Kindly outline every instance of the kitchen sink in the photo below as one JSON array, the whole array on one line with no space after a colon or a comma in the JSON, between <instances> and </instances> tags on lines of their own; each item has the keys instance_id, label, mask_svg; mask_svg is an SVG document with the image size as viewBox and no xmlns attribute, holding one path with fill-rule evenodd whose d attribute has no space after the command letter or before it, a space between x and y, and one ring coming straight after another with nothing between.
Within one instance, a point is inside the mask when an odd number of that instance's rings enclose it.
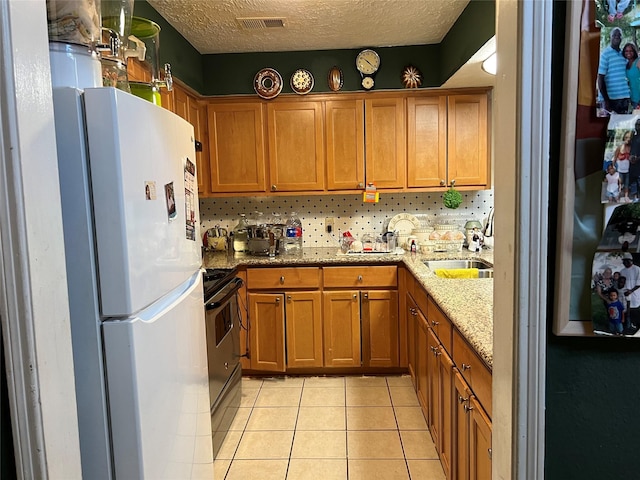
<instances>
[{"instance_id":1,"label":"kitchen sink","mask_svg":"<svg viewBox=\"0 0 640 480\"><path fill-rule=\"evenodd\" d=\"M426 260L422 262L432 271L439 269L448 270L471 269L473 268L478 269L478 278L493 278L493 266L490 264L478 259L465 260L463 259L457 259L453 260Z\"/></svg>"}]
</instances>

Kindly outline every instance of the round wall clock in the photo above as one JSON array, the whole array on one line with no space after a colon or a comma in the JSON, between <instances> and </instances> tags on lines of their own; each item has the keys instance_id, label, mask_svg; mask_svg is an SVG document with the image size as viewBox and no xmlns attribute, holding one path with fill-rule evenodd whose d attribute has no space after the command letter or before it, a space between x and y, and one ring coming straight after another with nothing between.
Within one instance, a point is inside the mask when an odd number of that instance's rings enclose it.
<instances>
[{"instance_id":1,"label":"round wall clock","mask_svg":"<svg viewBox=\"0 0 640 480\"><path fill-rule=\"evenodd\" d=\"M254 79L254 88L256 92L261 98L268 99L275 98L282 91L283 85L282 79L279 73L275 69L269 68L264 68L257 73Z\"/></svg>"},{"instance_id":2,"label":"round wall clock","mask_svg":"<svg viewBox=\"0 0 640 480\"><path fill-rule=\"evenodd\" d=\"M365 76L371 76L377 72L380 66L380 58L378 54L374 50L370 49L365 49L358 54L356 58L356 67L361 74Z\"/></svg>"},{"instance_id":3,"label":"round wall clock","mask_svg":"<svg viewBox=\"0 0 640 480\"><path fill-rule=\"evenodd\" d=\"M343 86L343 73L336 65L329 70L328 75L328 85L331 91L339 91Z\"/></svg>"},{"instance_id":4,"label":"round wall clock","mask_svg":"<svg viewBox=\"0 0 640 480\"><path fill-rule=\"evenodd\" d=\"M306 94L311 91L314 85L314 79L312 75L308 70L302 69L297 69L291 77L290 82L291 87L294 92L301 95Z\"/></svg>"}]
</instances>

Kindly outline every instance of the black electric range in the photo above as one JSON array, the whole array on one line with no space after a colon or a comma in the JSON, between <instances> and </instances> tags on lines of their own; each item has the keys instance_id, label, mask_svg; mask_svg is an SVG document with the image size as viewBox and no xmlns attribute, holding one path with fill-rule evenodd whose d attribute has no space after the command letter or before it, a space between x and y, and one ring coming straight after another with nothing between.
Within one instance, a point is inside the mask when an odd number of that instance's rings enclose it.
<instances>
[{"instance_id":1,"label":"black electric range","mask_svg":"<svg viewBox=\"0 0 640 480\"><path fill-rule=\"evenodd\" d=\"M217 268L213 269L207 269L203 274L203 283L204 297L205 301L213 296L236 276L237 270L236 268Z\"/></svg>"}]
</instances>

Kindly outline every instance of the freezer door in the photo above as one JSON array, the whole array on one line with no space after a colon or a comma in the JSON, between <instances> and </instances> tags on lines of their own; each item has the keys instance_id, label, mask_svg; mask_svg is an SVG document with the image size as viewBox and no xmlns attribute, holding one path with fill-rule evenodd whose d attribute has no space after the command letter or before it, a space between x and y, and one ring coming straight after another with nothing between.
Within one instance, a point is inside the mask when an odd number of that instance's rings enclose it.
<instances>
[{"instance_id":1,"label":"freezer door","mask_svg":"<svg viewBox=\"0 0 640 480\"><path fill-rule=\"evenodd\" d=\"M201 275L199 272L180 296L173 299L164 299L152 309L146 310L135 318L124 321L111 321L103 323L106 369L115 479L144 479L155 480L166 479L213 478L213 452L210 421L206 345Z\"/></svg>"},{"instance_id":2,"label":"freezer door","mask_svg":"<svg viewBox=\"0 0 640 480\"><path fill-rule=\"evenodd\" d=\"M199 218L193 127L178 116L147 101L117 89L103 87L84 91L96 246L102 317L127 316L134 314L168 293L190 277L201 265Z\"/></svg>"}]
</instances>

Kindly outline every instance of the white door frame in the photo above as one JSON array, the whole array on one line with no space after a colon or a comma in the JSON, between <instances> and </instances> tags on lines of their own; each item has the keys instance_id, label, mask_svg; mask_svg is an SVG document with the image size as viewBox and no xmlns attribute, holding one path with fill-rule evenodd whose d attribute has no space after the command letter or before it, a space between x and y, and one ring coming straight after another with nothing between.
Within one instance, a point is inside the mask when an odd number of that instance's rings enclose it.
<instances>
[{"instance_id":1,"label":"white door frame","mask_svg":"<svg viewBox=\"0 0 640 480\"><path fill-rule=\"evenodd\" d=\"M80 456L63 239L49 60L45 0L11 0L0 2L0 216L0 313L17 472L20 479L81 479Z\"/></svg>"},{"instance_id":2,"label":"white door frame","mask_svg":"<svg viewBox=\"0 0 640 480\"><path fill-rule=\"evenodd\" d=\"M544 426L546 343L546 283L547 271L549 126L551 78L552 20L553 2L530 0L499 0L496 4L496 32L498 59L494 107L495 171L496 221L494 297L493 440L493 480L536 479L544 477Z\"/></svg>"}]
</instances>

